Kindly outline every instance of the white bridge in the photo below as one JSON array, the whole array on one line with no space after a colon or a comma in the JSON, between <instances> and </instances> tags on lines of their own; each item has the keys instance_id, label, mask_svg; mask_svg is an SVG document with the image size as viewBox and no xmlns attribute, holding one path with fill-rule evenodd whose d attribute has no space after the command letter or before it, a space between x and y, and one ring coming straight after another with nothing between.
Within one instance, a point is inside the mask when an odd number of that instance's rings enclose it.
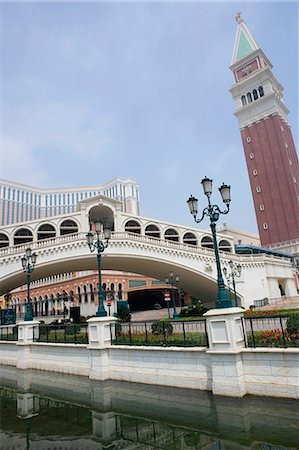
<instances>
[{"instance_id":1,"label":"white bridge","mask_svg":"<svg viewBox=\"0 0 299 450\"><path fill-rule=\"evenodd\" d=\"M211 234L203 230L181 226L138 216L132 216L121 212L121 204L113 199L100 195L81 201L78 205L77 212L35 221L31 221L7 226L1 230L0 237L0 294L4 293L25 284L25 276L22 270L21 259L28 245L38 254L37 263L30 279L36 280L58 274L75 271L97 270L97 260L95 254L90 252L86 239L86 234L90 229L90 223L99 220L109 221L114 228L108 247L102 255L102 267L105 269L136 273L163 280L171 270L180 277L180 287L186 292L200 299L210 306L214 305L217 294L217 274ZM229 269L228 262L232 260L242 266L242 275L236 281L237 294L242 303L246 308L255 300L265 298L276 298L280 296L279 284L283 285L287 296L296 296L296 290L293 270L289 259L265 255L236 255L234 249L233 238L219 233L218 238L222 266Z\"/></svg>"}]
</instances>

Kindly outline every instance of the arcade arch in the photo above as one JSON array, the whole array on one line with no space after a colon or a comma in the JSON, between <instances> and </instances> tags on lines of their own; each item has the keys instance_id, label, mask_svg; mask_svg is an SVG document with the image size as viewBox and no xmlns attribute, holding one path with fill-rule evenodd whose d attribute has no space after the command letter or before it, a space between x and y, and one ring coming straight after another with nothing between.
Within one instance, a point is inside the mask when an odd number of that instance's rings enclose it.
<instances>
[{"instance_id":1,"label":"arcade arch","mask_svg":"<svg viewBox=\"0 0 299 450\"><path fill-rule=\"evenodd\" d=\"M8 247L9 245L9 239L7 235L3 233L0 233L0 248Z\"/></svg>"},{"instance_id":2,"label":"arcade arch","mask_svg":"<svg viewBox=\"0 0 299 450\"><path fill-rule=\"evenodd\" d=\"M21 245L29 242L33 242L33 235L32 231L27 228L21 228L17 230L14 235L14 245Z\"/></svg>"}]
</instances>

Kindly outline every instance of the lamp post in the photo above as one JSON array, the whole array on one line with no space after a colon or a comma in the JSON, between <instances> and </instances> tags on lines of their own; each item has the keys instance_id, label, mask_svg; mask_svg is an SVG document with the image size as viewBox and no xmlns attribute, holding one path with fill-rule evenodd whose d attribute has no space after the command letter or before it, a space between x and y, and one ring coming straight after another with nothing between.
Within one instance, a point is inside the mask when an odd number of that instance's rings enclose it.
<instances>
[{"instance_id":1,"label":"lamp post","mask_svg":"<svg viewBox=\"0 0 299 450\"><path fill-rule=\"evenodd\" d=\"M216 222L218 221L220 214L227 214L229 211L229 207L231 199L230 194L230 186L223 183L219 190L223 201L226 206L226 210L222 211L218 205L212 205L210 199L212 192L212 179L205 177L201 182L205 194L208 200L208 206L204 208L200 219L197 219L198 207L198 200L191 195L187 202L191 213L196 223L200 223L204 218L205 216L209 216L210 220L210 225L212 233L214 248L217 270L217 278L218 292L216 304L216 308L225 308L232 307L232 303L230 299L228 299L224 284L224 281L222 276L219 253L216 235Z\"/></svg>"},{"instance_id":2,"label":"lamp post","mask_svg":"<svg viewBox=\"0 0 299 450\"><path fill-rule=\"evenodd\" d=\"M96 237L96 241L94 242L95 235L91 232L87 233L86 237L87 239L87 243L89 247L91 252L97 250L98 277L98 308L95 316L102 317L107 316L107 313L104 307L103 298L104 300L104 295L102 286L101 271L101 255L107 247L109 240L111 237L111 229L108 225L98 221L95 224Z\"/></svg>"},{"instance_id":3,"label":"lamp post","mask_svg":"<svg viewBox=\"0 0 299 450\"><path fill-rule=\"evenodd\" d=\"M242 268L240 264L236 265L235 266L232 260L231 261L230 259L229 264L231 271L231 273L229 274L226 267L223 268L223 272L228 281L228 284L230 284L230 280L232 280L234 295L235 302L235 306L238 306L238 301L236 293L235 277L240 277L241 275Z\"/></svg>"},{"instance_id":4,"label":"lamp post","mask_svg":"<svg viewBox=\"0 0 299 450\"><path fill-rule=\"evenodd\" d=\"M174 287L177 287L179 280L179 276L174 276L174 274L173 272L169 272L169 276L165 278L165 283L171 285L171 295L173 306L173 319L178 321L179 317L176 310L175 298L174 291Z\"/></svg>"},{"instance_id":5,"label":"lamp post","mask_svg":"<svg viewBox=\"0 0 299 450\"><path fill-rule=\"evenodd\" d=\"M31 302L30 297L30 276L34 269L35 263L36 265L36 260L37 256L36 253L32 253L31 249L27 247L25 254L21 259L22 266L23 270L26 274L27 293L27 297L26 310L24 321L32 321L33 319L33 311Z\"/></svg>"}]
</instances>

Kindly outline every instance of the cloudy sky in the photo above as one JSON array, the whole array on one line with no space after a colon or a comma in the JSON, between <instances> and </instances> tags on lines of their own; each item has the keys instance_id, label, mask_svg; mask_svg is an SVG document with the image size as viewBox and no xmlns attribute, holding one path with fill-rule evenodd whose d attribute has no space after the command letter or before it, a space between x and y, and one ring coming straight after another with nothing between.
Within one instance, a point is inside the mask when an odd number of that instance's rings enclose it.
<instances>
[{"instance_id":1,"label":"cloudy sky","mask_svg":"<svg viewBox=\"0 0 299 450\"><path fill-rule=\"evenodd\" d=\"M1 177L42 187L85 185L101 183L118 176L134 178L141 186L141 215L193 226L185 201L191 193L199 198L202 207L206 206L199 181L206 175L214 179L215 191L213 201L220 202L218 186L224 181L232 186L231 213L222 219L232 226L250 231L257 231L247 172L232 98L228 90L232 83L232 75L229 68L237 26L233 16L239 10L254 37L274 65L274 73L285 89L285 101L290 111L289 117L296 145L298 133L298 5L293 2L123 2L4 2L0 2L1 24L1 73L0 95L1 107ZM201 227L209 226L206 220Z\"/></svg>"}]
</instances>

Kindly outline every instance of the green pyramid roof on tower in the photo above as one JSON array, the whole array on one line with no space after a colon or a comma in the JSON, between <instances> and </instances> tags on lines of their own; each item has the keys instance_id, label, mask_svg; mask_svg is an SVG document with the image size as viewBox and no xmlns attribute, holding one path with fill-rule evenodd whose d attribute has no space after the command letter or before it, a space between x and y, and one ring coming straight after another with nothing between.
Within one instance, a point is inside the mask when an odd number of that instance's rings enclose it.
<instances>
[{"instance_id":1,"label":"green pyramid roof on tower","mask_svg":"<svg viewBox=\"0 0 299 450\"><path fill-rule=\"evenodd\" d=\"M242 60L244 58L258 49L259 47L246 26L244 21L239 13L237 13L236 18L238 25L237 32L235 40L234 49L232 59L232 64Z\"/></svg>"},{"instance_id":2,"label":"green pyramid roof on tower","mask_svg":"<svg viewBox=\"0 0 299 450\"><path fill-rule=\"evenodd\" d=\"M254 49L242 30L240 34L239 43L237 50L236 57L236 59L237 61L241 59L249 54L254 51Z\"/></svg>"}]
</instances>

